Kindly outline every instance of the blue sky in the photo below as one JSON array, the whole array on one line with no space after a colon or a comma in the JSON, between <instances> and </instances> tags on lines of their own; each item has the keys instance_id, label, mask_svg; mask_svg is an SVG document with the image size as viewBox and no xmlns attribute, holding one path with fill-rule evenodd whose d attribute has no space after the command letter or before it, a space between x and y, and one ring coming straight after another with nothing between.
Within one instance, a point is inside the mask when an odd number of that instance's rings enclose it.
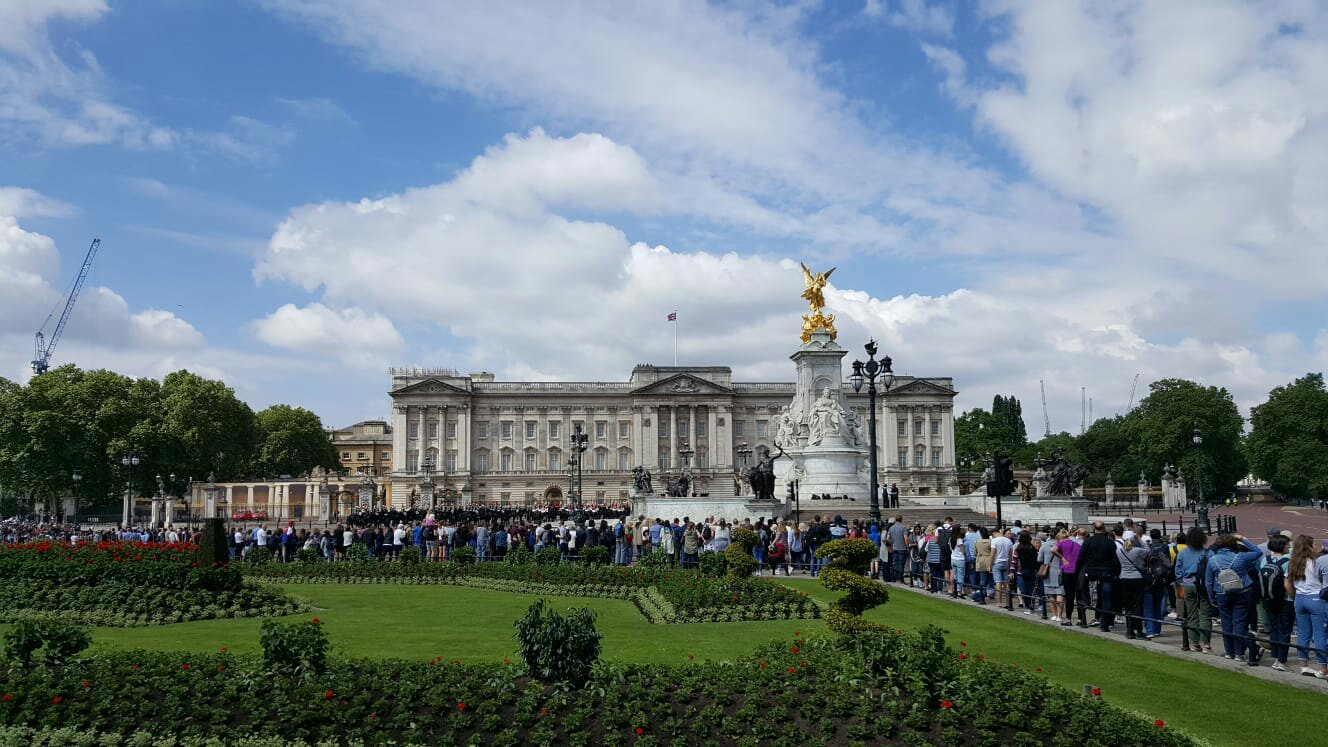
<instances>
[{"instance_id":1,"label":"blue sky","mask_svg":"<svg viewBox=\"0 0 1328 747\"><path fill-rule=\"evenodd\" d=\"M1046 380L1055 429L1078 427L1079 387L1087 387L1099 416L1124 407L1132 380L1183 376L1229 387L1244 406L1328 359L1324 326L1328 179L1324 15L1304 4L1027 2L960 5L907 0L831 3L377 3L366 0L271 0L242 3L0 0L0 242L0 376L25 379L33 331L55 310L93 235L103 248L55 361L158 377L180 366L225 379L257 408L280 400L311 407L333 425L386 414L387 365L445 366L515 378L622 379L636 361L669 362L672 337L664 315L678 308L682 362L731 365L742 379L786 379L800 313L798 260L837 269L828 298L847 346L878 336L903 373L954 376L965 407L1015 393L1035 416L1039 380Z\"/></svg>"}]
</instances>

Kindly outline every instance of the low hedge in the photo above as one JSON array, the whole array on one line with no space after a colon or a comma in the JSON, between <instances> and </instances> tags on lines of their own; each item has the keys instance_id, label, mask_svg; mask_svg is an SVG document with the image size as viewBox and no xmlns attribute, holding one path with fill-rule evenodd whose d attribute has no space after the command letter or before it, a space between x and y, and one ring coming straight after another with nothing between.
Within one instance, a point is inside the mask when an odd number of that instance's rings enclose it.
<instances>
[{"instance_id":1,"label":"low hedge","mask_svg":"<svg viewBox=\"0 0 1328 747\"><path fill-rule=\"evenodd\" d=\"M886 631L855 640L789 638L730 663L688 663L681 651L673 665L596 665L586 685L570 689L529 679L519 664L461 665L444 661L330 660L324 673L299 679L267 675L260 658L219 652L209 655L132 651L107 652L54 669L16 667L0 670L0 743L47 745L140 745L158 747L333 745L671 745L725 744L818 747L825 745L1048 745L1068 747L1127 744L1154 747L1188 747L1197 743L1160 722L1116 708L1101 698L1083 698L1032 673L956 655L932 634ZM879 667L885 660L862 661L863 649L918 652L908 668ZM925 692L918 689L920 672L942 672ZM170 724L169 731L143 732L149 724Z\"/></svg>"},{"instance_id":2,"label":"low hedge","mask_svg":"<svg viewBox=\"0 0 1328 747\"><path fill-rule=\"evenodd\" d=\"M114 583L85 586L59 587L37 583L6 580L0 582L0 622L8 623L52 617L93 626L128 627L167 624L207 619L282 616L307 611L308 605L281 592L251 583L236 591L212 592L187 591Z\"/></svg>"},{"instance_id":3,"label":"low hedge","mask_svg":"<svg viewBox=\"0 0 1328 747\"><path fill-rule=\"evenodd\" d=\"M199 562L197 545L157 543L89 543L73 546L49 542L0 546L0 581L13 579L59 586L93 586L105 583L115 583L194 591L238 591L243 580L238 570L223 564Z\"/></svg>"},{"instance_id":4,"label":"low hedge","mask_svg":"<svg viewBox=\"0 0 1328 747\"><path fill-rule=\"evenodd\" d=\"M651 623L676 623L814 618L820 615L819 605L803 593L769 580L751 577L737 579L708 577L693 569L606 566L586 564L490 563L468 564L445 562L411 564L347 561L331 563L246 565L245 572L253 578L270 583L390 583L458 585L530 594L628 599L634 601Z\"/></svg>"}]
</instances>

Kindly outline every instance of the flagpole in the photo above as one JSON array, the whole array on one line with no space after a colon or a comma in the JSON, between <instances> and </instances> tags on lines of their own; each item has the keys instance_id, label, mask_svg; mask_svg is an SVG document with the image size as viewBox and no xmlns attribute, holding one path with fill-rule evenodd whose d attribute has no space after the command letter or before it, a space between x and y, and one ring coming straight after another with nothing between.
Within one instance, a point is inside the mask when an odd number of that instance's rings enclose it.
<instances>
[{"instance_id":1,"label":"flagpole","mask_svg":"<svg viewBox=\"0 0 1328 747\"><path fill-rule=\"evenodd\" d=\"M675 318L673 322L674 327L673 364L676 369L678 364L677 359L677 334L678 324L676 318L676 311L675 314Z\"/></svg>"}]
</instances>

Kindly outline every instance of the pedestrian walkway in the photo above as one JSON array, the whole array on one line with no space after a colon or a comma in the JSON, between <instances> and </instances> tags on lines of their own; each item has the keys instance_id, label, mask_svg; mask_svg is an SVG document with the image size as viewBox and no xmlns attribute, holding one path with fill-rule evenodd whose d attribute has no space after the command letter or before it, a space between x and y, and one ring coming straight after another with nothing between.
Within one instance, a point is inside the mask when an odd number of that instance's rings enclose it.
<instances>
[{"instance_id":1,"label":"pedestrian walkway","mask_svg":"<svg viewBox=\"0 0 1328 747\"><path fill-rule=\"evenodd\" d=\"M1251 667L1240 661L1227 660L1218 654L1206 654L1181 651L1177 642L1163 642L1160 637L1151 641L1141 638L1131 640L1115 633L1103 632L1095 627L1081 628L1074 626L1065 627L1035 615L1026 615L1018 608L1010 610L991 604L981 605L972 603L965 597L952 597L945 593L932 594L925 589L896 583L887 584L892 592L898 590L966 606L993 614L1003 615L1023 623L1046 626L1065 633L1091 636L1158 654L1165 655L1263 679L1304 690L1328 694L1328 681L1296 675L1292 672L1279 672L1267 666Z\"/></svg>"}]
</instances>

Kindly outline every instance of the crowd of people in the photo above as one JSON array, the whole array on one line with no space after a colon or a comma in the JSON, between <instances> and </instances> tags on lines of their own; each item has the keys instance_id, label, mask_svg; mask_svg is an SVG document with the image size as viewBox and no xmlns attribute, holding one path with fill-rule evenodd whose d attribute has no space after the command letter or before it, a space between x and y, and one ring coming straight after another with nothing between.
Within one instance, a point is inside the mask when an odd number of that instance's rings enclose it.
<instances>
[{"instance_id":1,"label":"crowd of people","mask_svg":"<svg viewBox=\"0 0 1328 747\"><path fill-rule=\"evenodd\" d=\"M1198 526L1170 537L1129 519L1110 526L1098 520L1089 527L1058 525L1036 533L1018 526L994 530L974 524L963 526L948 520L907 527L900 516L888 526L883 536L879 574L884 580L912 584L930 591L1023 610L1028 615L1045 612L1052 622L1111 632L1119 625L1128 639L1156 639L1167 629L1185 651L1213 654L1214 619L1223 657L1258 667L1266 654L1274 670L1285 671L1294 648L1300 674L1328 680L1328 542L1276 529L1268 530L1268 540L1258 545L1238 533L1210 537Z\"/></svg>"}]
</instances>

